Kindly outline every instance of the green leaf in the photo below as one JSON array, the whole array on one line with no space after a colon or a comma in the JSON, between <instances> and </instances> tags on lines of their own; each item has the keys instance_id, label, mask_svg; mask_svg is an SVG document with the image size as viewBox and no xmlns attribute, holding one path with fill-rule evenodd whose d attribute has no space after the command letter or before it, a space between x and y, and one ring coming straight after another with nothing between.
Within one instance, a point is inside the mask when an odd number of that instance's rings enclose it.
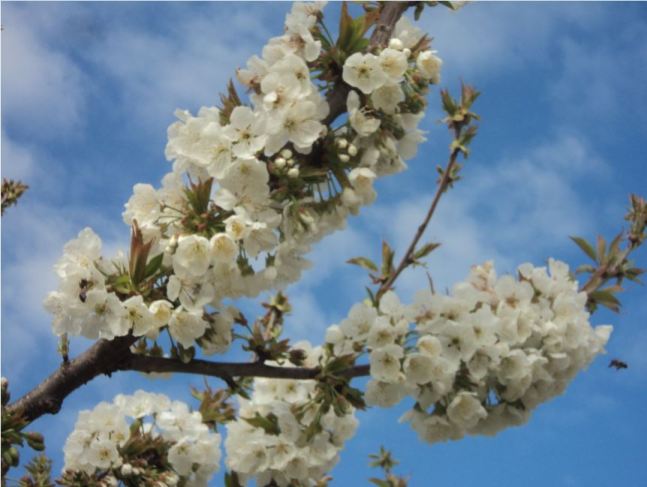
<instances>
[{"instance_id":1,"label":"green leaf","mask_svg":"<svg viewBox=\"0 0 647 487\"><path fill-rule=\"evenodd\" d=\"M466 109L469 109L476 99L480 96L480 92L479 92L473 87L469 85L463 83L461 87L461 106Z\"/></svg>"},{"instance_id":2,"label":"green leaf","mask_svg":"<svg viewBox=\"0 0 647 487\"><path fill-rule=\"evenodd\" d=\"M369 259L364 257L354 257L356 258L348 259L347 263L359 266L370 271L374 272L378 272L378 268L376 264Z\"/></svg>"},{"instance_id":3,"label":"green leaf","mask_svg":"<svg viewBox=\"0 0 647 487\"><path fill-rule=\"evenodd\" d=\"M422 2L417 2L414 12L414 20L418 21L424 9L425 4Z\"/></svg>"},{"instance_id":4,"label":"green leaf","mask_svg":"<svg viewBox=\"0 0 647 487\"><path fill-rule=\"evenodd\" d=\"M413 254L413 258L414 260L418 260L424 258L441 245L440 243L431 243L431 242L424 245L420 248Z\"/></svg>"},{"instance_id":5,"label":"green leaf","mask_svg":"<svg viewBox=\"0 0 647 487\"><path fill-rule=\"evenodd\" d=\"M254 417L250 418L241 418L249 424L255 427L263 429L267 434L275 435L279 435L281 431L278 424L278 418L272 413L270 413L266 416L262 416L257 412Z\"/></svg>"},{"instance_id":6,"label":"green leaf","mask_svg":"<svg viewBox=\"0 0 647 487\"><path fill-rule=\"evenodd\" d=\"M344 1L341 8L339 28L339 36L337 42L337 46L340 50L345 51L347 50L349 42L351 41L353 33L353 18L349 15L347 3Z\"/></svg>"},{"instance_id":7,"label":"green leaf","mask_svg":"<svg viewBox=\"0 0 647 487\"><path fill-rule=\"evenodd\" d=\"M596 253L592 245L584 239L580 237L574 236L570 236L571 240L573 240L583 252L593 260L597 261Z\"/></svg>"},{"instance_id":8,"label":"green leaf","mask_svg":"<svg viewBox=\"0 0 647 487\"><path fill-rule=\"evenodd\" d=\"M366 290L370 300L373 305L373 306L377 307L377 304L375 296L372 290L368 287L365 287Z\"/></svg>"},{"instance_id":9,"label":"green leaf","mask_svg":"<svg viewBox=\"0 0 647 487\"><path fill-rule=\"evenodd\" d=\"M642 281L637 277L645 273L645 269L636 268L630 268L625 271L625 277L629 280L637 283L642 284Z\"/></svg>"},{"instance_id":10,"label":"green leaf","mask_svg":"<svg viewBox=\"0 0 647 487\"><path fill-rule=\"evenodd\" d=\"M242 487L242 485L239 480L237 472L233 471L229 472L227 472L225 476L225 487Z\"/></svg>"},{"instance_id":11,"label":"green leaf","mask_svg":"<svg viewBox=\"0 0 647 487\"><path fill-rule=\"evenodd\" d=\"M393 270L393 266L394 252L386 241L383 241L382 246L382 267L381 271L383 276L389 276Z\"/></svg>"},{"instance_id":12,"label":"green leaf","mask_svg":"<svg viewBox=\"0 0 647 487\"><path fill-rule=\"evenodd\" d=\"M457 6L452 2L450 1L438 1L438 4L446 7L453 11L457 10Z\"/></svg>"},{"instance_id":13,"label":"green leaf","mask_svg":"<svg viewBox=\"0 0 647 487\"><path fill-rule=\"evenodd\" d=\"M457 105L455 101L451 96L448 90L445 89L440 91L443 109L449 116L453 116L457 110Z\"/></svg>"},{"instance_id":14,"label":"green leaf","mask_svg":"<svg viewBox=\"0 0 647 487\"><path fill-rule=\"evenodd\" d=\"M164 255L165 254L161 253L153 258L147 263L145 271L145 275L147 278L152 276L160 269L163 259Z\"/></svg>"},{"instance_id":15,"label":"green leaf","mask_svg":"<svg viewBox=\"0 0 647 487\"><path fill-rule=\"evenodd\" d=\"M601 265L602 264L606 261L606 244L605 240L602 236L598 236L597 239L597 251L598 261Z\"/></svg>"},{"instance_id":16,"label":"green leaf","mask_svg":"<svg viewBox=\"0 0 647 487\"><path fill-rule=\"evenodd\" d=\"M379 487L391 487L391 485L388 481L376 478L369 478L369 481Z\"/></svg>"},{"instance_id":17,"label":"green leaf","mask_svg":"<svg viewBox=\"0 0 647 487\"><path fill-rule=\"evenodd\" d=\"M589 299L596 303L606 307L615 312L619 312L621 304L619 300L614 296L612 291L608 289L593 291L589 295Z\"/></svg>"},{"instance_id":18,"label":"green leaf","mask_svg":"<svg viewBox=\"0 0 647 487\"><path fill-rule=\"evenodd\" d=\"M587 264L583 264L583 265L578 266L575 272L577 274L587 273L591 273L595 272L595 267L591 265Z\"/></svg>"}]
</instances>

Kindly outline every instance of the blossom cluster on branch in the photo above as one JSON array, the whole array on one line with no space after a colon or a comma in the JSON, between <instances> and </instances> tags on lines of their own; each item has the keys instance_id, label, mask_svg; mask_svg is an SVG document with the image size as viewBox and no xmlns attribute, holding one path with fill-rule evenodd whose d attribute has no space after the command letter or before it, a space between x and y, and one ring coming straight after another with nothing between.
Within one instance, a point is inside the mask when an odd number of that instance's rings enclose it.
<instances>
[{"instance_id":1,"label":"blossom cluster on branch","mask_svg":"<svg viewBox=\"0 0 647 487\"><path fill-rule=\"evenodd\" d=\"M227 425L227 438L225 444L228 468L238 473L242 483L254 476L257 485L276 485L284 487L290 485L312 485L323 478L337 462L345 441L354 435L358 422L351 407L343 414L338 414L332 409L318 416L318 410L312 406L316 385L316 381L303 381L255 378L251 399L240 398L239 419ZM312 348L309 343L301 342L296 345L307 354L303 365L314 367L318 365L324 357L321 347Z\"/></svg>"},{"instance_id":2,"label":"blossom cluster on branch","mask_svg":"<svg viewBox=\"0 0 647 487\"><path fill-rule=\"evenodd\" d=\"M100 402L92 411L82 411L64 447L65 463L61 484L69 486L80 486L96 485L117 486L120 481L130 485L165 485L171 487L177 485L195 486L204 485L219 468L221 435L209 430L199 412L191 412L186 404L172 400L161 394L152 394L139 390L132 396L118 395L112 403Z\"/></svg>"},{"instance_id":3,"label":"blossom cluster on branch","mask_svg":"<svg viewBox=\"0 0 647 487\"><path fill-rule=\"evenodd\" d=\"M165 156L174 163L158 189L148 184L136 184L122 217L132 229L130 251L109 259L102 257L100 237L87 227L68 243L55 268L61 283L45 300L55 335L122 341L118 364L97 374L129 369L149 372L145 364L133 365L133 358L156 358L167 371L178 364L222 365L220 375L228 384L227 392L201 394L201 412L193 412L183 403L141 391L82 412L66 444L62 485L205 485L220 464L220 435L214 431L217 423L226 423L228 485L323 486L343 447L357 428L356 410L369 406L391 407L410 396L415 404L403 417L428 443L460 438L469 434L489 434L526 421L534 407L562 392L573 377L603 351L612 327L590 325L591 294L580 291L566 264L550 259L547 268L521 264L516 276L497 276L491 262L476 267L446 295L423 289L406 305L392 288L403 269L420 263L438 244L417 245L442 195L459 177L458 155L468 156L478 116L470 110L479 93L464 84L460 102L441 92L448 127L454 134L448 166L441 169L437 192L426 218L398 267L393 265L394 252L385 243L381 276L370 275L379 289L354 306L343 321L328 328L322 347L281 339L283 316L290 306L282 293L263 305L268 312L251 325L231 301L287 287L310 265L305 257L314 243L346 225L347 218L375 200L374 180L404 170L425 136L418 126L424 115L430 86L439 83L442 62L431 48L430 39L401 15L409 4L383 4L354 19L343 4L338 39L333 41L323 21L324 1L308 4L296 3L286 18L284 34L271 39L236 75L249 96L243 100L231 81L218 106L203 107L194 115L181 109L169 130ZM284 373L246 382L226 372L227 365L194 360L197 354L224 354L236 338L254 355L251 365ZM384 451L378 459L391 483L404 483L391 474L392 460ZM351 377L371 375L364 393L349 386ZM379 37L383 12L393 20L384 40ZM363 257L350 261L377 273L377 266ZM225 398L239 394L239 408L235 412ZM293 371L303 372L299 381L288 377ZM614 269L619 277L637 272ZM356 365L366 355L370 365ZM371 40L364 36L375 26ZM168 350L160 343L168 336ZM343 107L335 106L341 93Z\"/></svg>"},{"instance_id":4,"label":"blossom cluster on branch","mask_svg":"<svg viewBox=\"0 0 647 487\"><path fill-rule=\"evenodd\" d=\"M550 259L548 269L525 264L519 266L517 279L509 275L497 277L492 262L473 268L466 281L456 284L449 295L436 294L429 290L419 291L411 305L405 307L392 291L384 295L377 309L370 303L357 304L344 321L329 328L326 337L339 353L367 350L370 355L370 380L365 393L366 404L391 407L408 395L415 399L414 408L404 416L425 441L432 442L461 438L466 434L493 434L508 426L524 423L536 406L563 392L575 375L603 351L612 329L609 325L591 327L586 307L587 293L578 291L578 284L569 274L566 263Z\"/></svg>"},{"instance_id":5,"label":"blossom cluster on branch","mask_svg":"<svg viewBox=\"0 0 647 487\"><path fill-rule=\"evenodd\" d=\"M101 257L101 239L88 228L67 245L56 269L62 284L46 299L46 307L54 316L54 333L108 339L129 334L155 339L163 328L185 349L198 346L206 353L225 352L231 341L231 326L238 312L224 309L223 299L257 295L262 291L279 288L297 280L309 263L304 257L313 243L332 231L344 227L348 215L376 199L373 182L379 176L405 169L404 160L414 157L417 145L425 139L417 126L423 115L429 83L438 82L440 61L429 48L429 40L405 19L399 20L388 48L377 49L377 54L354 52L343 63L343 79L350 87L347 103L348 118L334 127L321 123L330 111L322 93L326 86L316 75L331 52L320 47L326 41L319 31L323 4L296 4L287 17L284 35L271 39L263 49L263 56L250 59L247 69L238 71L238 79L249 89L251 105L244 105L232 85L220 108L204 106L196 116L180 110L179 120L170 127L166 154L175 163L158 190L147 184L137 184L124 212L124 221L134 227L130 255L108 260Z\"/></svg>"}]
</instances>

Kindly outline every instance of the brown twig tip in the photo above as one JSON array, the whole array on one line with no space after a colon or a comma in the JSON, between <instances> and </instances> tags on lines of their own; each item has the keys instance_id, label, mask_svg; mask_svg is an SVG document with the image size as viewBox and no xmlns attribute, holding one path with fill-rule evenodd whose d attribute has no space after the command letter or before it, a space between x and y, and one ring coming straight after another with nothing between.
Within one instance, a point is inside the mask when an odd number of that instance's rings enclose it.
<instances>
[{"instance_id":1,"label":"brown twig tip","mask_svg":"<svg viewBox=\"0 0 647 487\"><path fill-rule=\"evenodd\" d=\"M4 178L2 182L1 195L1 214L3 214L6 209L16 204L18 200L29 187L22 182L14 180Z\"/></svg>"}]
</instances>

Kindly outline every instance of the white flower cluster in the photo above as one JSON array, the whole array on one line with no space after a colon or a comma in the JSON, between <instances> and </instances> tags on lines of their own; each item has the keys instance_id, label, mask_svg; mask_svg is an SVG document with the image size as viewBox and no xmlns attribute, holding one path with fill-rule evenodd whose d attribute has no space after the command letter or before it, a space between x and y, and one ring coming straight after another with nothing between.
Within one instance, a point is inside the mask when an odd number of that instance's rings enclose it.
<instances>
[{"instance_id":1,"label":"white flower cluster","mask_svg":"<svg viewBox=\"0 0 647 487\"><path fill-rule=\"evenodd\" d=\"M346 83L360 91L350 90L347 100L347 108L351 132L355 137L353 144L362 154L360 164L362 174L358 185L354 181L351 188L344 188L343 201L354 212L361 205L370 203L373 199L372 182L375 177L400 171L406 168L404 161L415 156L419 144L426 140L422 132L417 128L424 115L425 102L423 97L429 84L439 82L442 61L430 50L420 51L414 58L414 52L424 40L422 31L412 26L404 16L398 22L388 46L377 55L370 53L355 53L346 59L343 70L343 78Z\"/></svg>"},{"instance_id":2,"label":"white flower cluster","mask_svg":"<svg viewBox=\"0 0 647 487\"><path fill-rule=\"evenodd\" d=\"M168 287L169 301L165 299L154 300L147 305L141 295L135 295L123 300L114 292L108 290L106 279L111 267L119 265L119 260L109 264L101 258L101 239L89 228L84 228L75 239L66 244L64 254L55 267L60 280L59 290L49 294L45 301L45 308L54 315L53 330L58 335L65 333L82 336L92 339L101 338L110 339L128 334L156 338L161 328L167 326L172 337L184 346L189 348L198 337L205 353L223 352L231 343L231 330L234 318L239 313L233 308L227 308L205 320L202 307L209 301L193 301L194 297L205 290L183 289L181 281L175 275L170 278ZM190 236L179 245L194 243L194 239ZM178 298L181 305L174 308L172 301Z\"/></svg>"},{"instance_id":3,"label":"white flower cluster","mask_svg":"<svg viewBox=\"0 0 647 487\"><path fill-rule=\"evenodd\" d=\"M310 72L322 53L321 43L312 36L325 1L311 4L296 3L286 19L284 35L269 40L260 57L251 57L246 68L238 72L239 81L250 89L250 107L231 96L228 108L202 107L196 117L185 111L178 112L179 121L170 126L166 155L174 161L173 170L163 178L160 190L148 184L136 184L123 214L125 223L139 227L145 242L152 242L149 260L162 255L160 278L149 283L155 293L129 289L121 293L115 283L129 277L128 266L122 257L119 268L100 261L100 239L88 228L67 245L57 269L62 285L46 299L46 307L54 316L54 333L108 339L129 334L153 338L166 326L174 339L185 348L197 343L208 352L225 352L231 341L231 325L236 312L223 310L222 300L257 295L264 290L280 288L298 279L309 263L304 257L311 245L346 223L347 217L375 200L374 179L405 168L404 160L413 156L423 137L417 126L423 116L424 96L430 82L437 81L440 62L431 51L418 51L424 35L404 18L398 22L391 43L379 55L354 53L344 63L343 80L362 91L350 90L347 101L348 121L336 129L322 125L329 108ZM205 314L204 306L220 310L220 314Z\"/></svg>"},{"instance_id":4,"label":"white flower cluster","mask_svg":"<svg viewBox=\"0 0 647 487\"><path fill-rule=\"evenodd\" d=\"M283 487L291 485L308 486L315 485L337 462L344 442L354 435L358 422L353 413L338 417L331 408L320 420L322 430L310 439L307 434L307 426L315 419L310 409L301 420L297 416L297 410L311 399L315 386L315 381L255 378L252 400L240 399L239 419L227 424L227 437L225 441L228 468L237 472L244 482L252 478L256 478L256 485L277 485ZM278 430L270 433L259 427L254 426L241 418L253 418L257 415L274 417ZM321 351L320 347L312 349L309 344L301 342L293 346L307 352L306 366L317 366Z\"/></svg>"},{"instance_id":5,"label":"white flower cluster","mask_svg":"<svg viewBox=\"0 0 647 487\"><path fill-rule=\"evenodd\" d=\"M170 486L183 482L188 486L206 486L213 474L219 469L221 436L204 425L200 412L190 412L187 404L177 401L170 401L168 397L139 390L132 396L118 395L112 404L101 401L93 410L81 411L73 431L68 438L64 447L65 471L80 471L90 474L108 472L114 477L136 482L145 467L137 467L135 459L123 458L121 452L129 452L128 444L132 441L131 420L142 422L136 429L154 438L160 438L169 445L167 459L173 470L163 475L165 485ZM152 422L143 422L146 417L152 417Z\"/></svg>"},{"instance_id":6,"label":"white flower cluster","mask_svg":"<svg viewBox=\"0 0 647 487\"><path fill-rule=\"evenodd\" d=\"M384 295L377 310L366 303L355 305L345 321L329 328L326 341L334 345L336 353L346 353L367 347L370 353L370 372L372 380L368 383L365 398L368 405L392 406L408 395L416 400L415 408L404 416L425 441L432 442L461 438L466 434L493 434L508 426L525 422L533 408L562 392L578 371L586 367L594 357L602 352L612 330L611 326L591 327L585 306L587 297L570 276L567 264L550 259L548 268L523 264L518 269L519 279L507 275L497 278L491 262L473 268L467 280L454 286L451 295L433 294L429 291L419 292L411 306L403 306L392 291Z\"/></svg>"}]
</instances>

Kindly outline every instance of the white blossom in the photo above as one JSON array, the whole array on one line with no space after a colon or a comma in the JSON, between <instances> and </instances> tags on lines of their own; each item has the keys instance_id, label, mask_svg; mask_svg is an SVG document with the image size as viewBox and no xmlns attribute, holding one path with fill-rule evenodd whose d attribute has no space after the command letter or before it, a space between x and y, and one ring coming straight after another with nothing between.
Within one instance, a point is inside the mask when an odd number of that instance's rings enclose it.
<instances>
[{"instance_id":1,"label":"white blossom","mask_svg":"<svg viewBox=\"0 0 647 487\"><path fill-rule=\"evenodd\" d=\"M346 59L344 63L342 76L344 81L351 86L358 88L365 94L369 94L384 84L387 79L380 62L380 58L370 53L366 54L354 53Z\"/></svg>"}]
</instances>

